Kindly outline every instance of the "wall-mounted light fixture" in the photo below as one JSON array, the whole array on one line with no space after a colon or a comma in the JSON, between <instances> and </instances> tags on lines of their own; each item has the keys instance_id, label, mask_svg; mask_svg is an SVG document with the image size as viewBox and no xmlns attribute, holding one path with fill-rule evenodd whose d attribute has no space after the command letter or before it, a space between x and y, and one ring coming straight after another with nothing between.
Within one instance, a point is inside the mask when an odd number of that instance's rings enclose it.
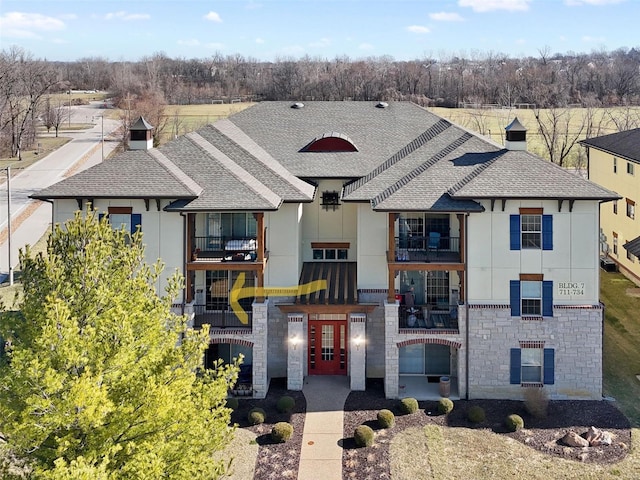
<instances>
[{"instance_id":1,"label":"wall-mounted light fixture","mask_svg":"<svg viewBox=\"0 0 640 480\"><path fill-rule=\"evenodd\" d=\"M292 346L294 350L296 350L298 345L300 342L300 337L297 335L295 335L291 337L290 336L289 341L290 345Z\"/></svg>"},{"instance_id":2,"label":"wall-mounted light fixture","mask_svg":"<svg viewBox=\"0 0 640 480\"><path fill-rule=\"evenodd\" d=\"M363 335L358 335L352 339L352 341L355 346L357 350L359 350L361 345L364 343L364 338L361 336Z\"/></svg>"}]
</instances>

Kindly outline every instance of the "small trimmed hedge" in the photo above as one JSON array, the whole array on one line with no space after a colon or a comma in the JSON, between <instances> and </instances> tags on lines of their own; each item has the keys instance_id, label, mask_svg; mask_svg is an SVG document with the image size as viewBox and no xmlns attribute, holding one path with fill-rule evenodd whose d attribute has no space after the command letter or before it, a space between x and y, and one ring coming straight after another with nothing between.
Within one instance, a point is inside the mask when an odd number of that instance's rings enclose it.
<instances>
[{"instance_id":1,"label":"small trimmed hedge","mask_svg":"<svg viewBox=\"0 0 640 480\"><path fill-rule=\"evenodd\" d=\"M407 397L400 400L400 410L405 414L412 414L418 411L419 406L417 400L411 397Z\"/></svg>"},{"instance_id":2,"label":"small trimmed hedge","mask_svg":"<svg viewBox=\"0 0 640 480\"><path fill-rule=\"evenodd\" d=\"M383 409L378 412L377 417L378 423L380 427L385 429L393 427L395 423L395 415L389 409Z\"/></svg>"},{"instance_id":3,"label":"small trimmed hedge","mask_svg":"<svg viewBox=\"0 0 640 480\"><path fill-rule=\"evenodd\" d=\"M286 413L290 412L294 409L295 405L295 399L290 396L281 396L277 402L276 407L279 413Z\"/></svg>"},{"instance_id":4,"label":"small trimmed hedge","mask_svg":"<svg viewBox=\"0 0 640 480\"><path fill-rule=\"evenodd\" d=\"M438 403L438 409L439 413L443 414L447 414L451 412L453 410L454 406L454 405L453 401L448 398L441 398Z\"/></svg>"},{"instance_id":5,"label":"small trimmed hedge","mask_svg":"<svg viewBox=\"0 0 640 480\"><path fill-rule=\"evenodd\" d=\"M238 408L239 404L239 403L238 399L234 397L231 397L226 399L226 407L230 409L235 410Z\"/></svg>"},{"instance_id":6,"label":"small trimmed hedge","mask_svg":"<svg viewBox=\"0 0 640 480\"><path fill-rule=\"evenodd\" d=\"M272 427L271 436L272 440L278 443L283 443L289 440L292 435L294 430L292 424L285 422L278 422Z\"/></svg>"},{"instance_id":7,"label":"small trimmed hedge","mask_svg":"<svg viewBox=\"0 0 640 480\"><path fill-rule=\"evenodd\" d=\"M505 423L506 427L510 432L514 432L524 428L524 420L518 414L512 414L506 417Z\"/></svg>"},{"instance_id":8,"label":"small trimmed hedge","mask_svg":"<svg viewBox=\"0 0 640 480\"><path fill-rule=\"evenodd\" d=\"M369 447L373 445L374 441L374 432L372 428L366 425L361 425L355 428L354 434L354 438L355 442L358 447Z\"/></svg>"},{"instance_id":9,"label":"small trimmed hedge","mask_svg":"<svg viewBox=\"0 0 640 480\"><path fill-rule=\"evenodd\" d=\"M260 408L254 408L248 412L248 420L251 425L256 425L264 423L266 419L266 414L264 410Z\"/></svg>"},{"instance_id":10,"label":"small trimmed hedge","mask_svg":"<svg viewBox=\"0 0 640 480\"><path fill-rule=\"evenodd\" d=\"M469 408L467 412L467 419L473 423L481 423L485 421L486 415L484 409L478 405L474 405Z\"/></svg>"}]
</instances>

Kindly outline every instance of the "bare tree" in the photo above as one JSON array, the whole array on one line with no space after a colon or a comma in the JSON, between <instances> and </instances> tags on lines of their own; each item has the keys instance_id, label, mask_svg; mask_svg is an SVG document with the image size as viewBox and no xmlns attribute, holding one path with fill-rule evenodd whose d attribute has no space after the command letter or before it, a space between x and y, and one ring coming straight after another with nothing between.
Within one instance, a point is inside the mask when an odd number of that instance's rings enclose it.
<instances>
[{"instance_id":1,"label":"bare tree","mask_svg":"<svg viewBox=\"0 0 640 480\"><path fill-rule=\"evenodd\" d=\"M538 127L538 131L544 143L545 151L548 155L550 161L561 166L566 166L567 158L571 152L573 147L579 139L583 138L583 132L587 123L581 109L557 108L551 108L544 110L536 108L534 114Z\"/></svg>"}]
</instances>

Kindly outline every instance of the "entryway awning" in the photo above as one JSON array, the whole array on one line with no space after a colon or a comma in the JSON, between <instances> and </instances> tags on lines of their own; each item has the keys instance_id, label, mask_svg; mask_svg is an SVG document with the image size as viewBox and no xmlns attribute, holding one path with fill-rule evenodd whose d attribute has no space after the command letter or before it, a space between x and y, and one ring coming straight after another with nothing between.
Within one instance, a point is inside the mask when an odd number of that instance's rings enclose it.
<instances>
[{"instance_id":1,"label":"entryway awning","mask_svg":"<svg viewBox=\"0 0 640 480\"><path fill-rule=\"evenodd\" d=\"M640 236L639 236L623 245L623 249L624 248L630 253L637 257L640 257Z\"/></svg>"},{"instance_id":2,"label":"entryway awning","mask_svg":"<svg viewBox=\"0 0 640 480\"><path fill-rule=\"evenodd\" d=\"M311 305L345 305L357 303L357 267L355 262L304 262L299 284L302 286L320 280L326 280L326 289L320 290L316 290L312 289L301 294L296 299L296 304Z\"/></svg>"}]
</instances>

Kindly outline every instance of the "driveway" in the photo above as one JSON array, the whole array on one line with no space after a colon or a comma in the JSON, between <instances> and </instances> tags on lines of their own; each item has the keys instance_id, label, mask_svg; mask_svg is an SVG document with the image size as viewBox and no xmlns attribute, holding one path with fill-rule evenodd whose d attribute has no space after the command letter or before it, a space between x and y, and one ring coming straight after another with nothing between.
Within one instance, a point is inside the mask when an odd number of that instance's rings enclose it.
<instances>
[{"instance_id":1,"label":"driveway","mask_svg":"<svg viewBox=\"0 0 640 480\"><path fill-rule=\"evenodd\" d=\"M0 280L5 281L9 273L9 242L11 246L11 266L15 269L18 263L18 250L28 244L33 244L39 240L51 223L52 215L51 204L30 199L29 195L61 180L71 172L75 173L101 162L103 155L101 145L102 138L107 136L119 127L119 122L105 118L100 118L106 111L100 107L103 102L94 102L89 105L71 107L71 123L95 123L92 128L74 132L64 132L64 136L73 138L66 145L44 157L38 162L18 173L13 170L10 188L11 198L9 207L6 178L6 171L1 174L3 183L0 187ZM117 145L116 141L104 141L104 154L105 158ZM8 238L8 222L9 210L11 214L11 242Z\"/></svg>"}]
</instances>

